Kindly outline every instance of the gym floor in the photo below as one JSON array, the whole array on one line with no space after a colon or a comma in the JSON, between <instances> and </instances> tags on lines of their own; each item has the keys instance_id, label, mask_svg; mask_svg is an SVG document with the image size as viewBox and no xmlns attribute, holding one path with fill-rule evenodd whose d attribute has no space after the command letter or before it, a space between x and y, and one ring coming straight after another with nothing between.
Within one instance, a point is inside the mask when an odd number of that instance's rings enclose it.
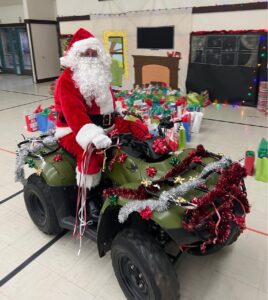
<instances>
[{"instance_id":1,"label":"gym floor","mask_svg":"<svg viewBox=\"0 0 268 300\"><path fill-rule=\"evenodd\" d=\"M78 241L69 233L57 237L45 235L36 228L28 216L23 200L22 185L14 182L15 158L16 144L22 140L21 134L30 135L24 128L24 113L31 113L38 104L46 107L53 103L53 99L49 93L49 83L34 85L30 76L0 75L0 122L1 128L0 151L0 285L0 299L24 300L47 299L53 300L70 299L120 300L125 298L115 278L109 253L103 258L98 258L97 245L84 237L81 255L78 256ZM267 222L267 203L268 185L262 182L256 181L254 177L247 177L246 182L249 200L252 206L251 212L247 217L247 228L236 243L211 256L199 257L183 254L177 264L177 272L181 288L182 300L233 300L237 299L250 300L268 300L267 279L268 229ZM246 150L256 150L262 137L267 137L267 118L254 108L242 107L235 109L229 106L223 106L219 109L211 105L204 110L205 117L199 134L193 134L190 146L195 146L201 143L210 151L229 155L235 160L242 159Z\"/></svg>"}]
</instances>

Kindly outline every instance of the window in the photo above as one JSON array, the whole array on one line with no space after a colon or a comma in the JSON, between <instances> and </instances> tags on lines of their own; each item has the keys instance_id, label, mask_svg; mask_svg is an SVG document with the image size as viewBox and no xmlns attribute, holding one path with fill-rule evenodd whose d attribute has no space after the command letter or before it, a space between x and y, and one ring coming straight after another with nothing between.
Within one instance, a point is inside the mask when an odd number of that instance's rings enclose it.
<instances>
[{"instance_id":1,"label":"window","mask_svg":"<svg viewBox=\"0 0 268 300\"><path fill-rule=\"evenodd\" d=\"M106 48L109 52L112 58L111 73L112 71L112 84L113 86L122 87L123 74L127 79L128 77L127 57L126 54L126 33L122 32L105 32L104 35L104 44Z\"/></svg>"}]
</instances>

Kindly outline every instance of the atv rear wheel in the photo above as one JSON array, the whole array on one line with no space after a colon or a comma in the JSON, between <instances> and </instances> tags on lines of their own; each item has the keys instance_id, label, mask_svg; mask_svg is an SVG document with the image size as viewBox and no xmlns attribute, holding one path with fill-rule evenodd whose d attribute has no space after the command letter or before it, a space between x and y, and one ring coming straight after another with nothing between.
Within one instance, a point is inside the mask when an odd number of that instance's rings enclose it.
<instances>
[{"instance_id":1,"label":"atv rear wheel","mask_svg":"<svg viewBox=\"0 0 268 300\"><path fill-rule=\"evenodd\" d=\"M63 230L59 225L57 218L55 209L52 202L53 198L50 188L45 182L43 178L34 174L29 177L25 186L24 187L24 199L26 206L28 212L32 220L37 227L43 232L50 235L59 233Z\"/></svg>"},{"instance_id":2,"label":"atv rear wheel","mask_svg":"<svg viewBox=\"0 0 268 300\"><path fill-rule=\"evenodd\" d=\"M128 300L177 300L180 298L179 293L179 285L174 267L171 264L166 255L158 243L148 234L143 234L138 231L130 229L125 229L117 235L113 241L111 249L111 254L114 271L118 281L124 293Z\"/></svg>"}]
</instances>

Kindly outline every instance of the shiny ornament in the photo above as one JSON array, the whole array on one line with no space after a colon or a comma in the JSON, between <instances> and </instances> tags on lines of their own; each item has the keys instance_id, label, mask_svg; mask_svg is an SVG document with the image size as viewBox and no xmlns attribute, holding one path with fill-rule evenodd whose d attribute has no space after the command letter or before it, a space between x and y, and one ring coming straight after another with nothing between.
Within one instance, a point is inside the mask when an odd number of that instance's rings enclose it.
<instances>
[{"instance_id":1,"label":"shiny ornament","mask_svg":"<svg viewBox=\"0 0 268 300\"><path fill-rule=\"evenodd\" d=\"M180 161L179 160L178 158L174 156L174 157L171 158L169 162L170 164L174 166L178 165Z\"/></svg>"},{"instance_id":2,"label":"shiny ornament","mask_svg":"<svg viewBox=\"0 0 268 300\"><path fill-rule=\"evenodd\" d=\"M152 185L152 181L145 179L141 181L141 185L145 186L143 187L148 187Z\"/></svg>"},{"instance_id":3,"label":"shiny ornament","mask_svg":"<svg viewBox=\"0 0 268 300\"><path fill-rule=\"evenodd\" d=\"M41 176L43 170L40 168L39 167L36 171L36 175Z\"/></svg>"},{"instance_id":4,"label":"shiny ornament","mask_svg":"<svg viewBox=\"0 0 268 300\"><path fill-rule=\"evenodd\" d=\"M148 207L146 207L146 208L140 211L140 215L142 219L149 220L151 218L152 214L153 214L151 209Z\"/></svg>"},{"instance_id":5,"label":"shiny ornament","mask_svg":"<svg viewBox=\"0 0 268 300\"><path fill-rule=\"evenodd\" d=\"M111 195L108 197L109 205L114 206L116 206L118 203L118 195Z\"/></svg>"},{"instance_id":6,"label":"shiny ornament","mask_svg":"<svg viewBox=\"0 0 268 300\"><path fill-rule=\"evenodd\" d=\"M182 197L178 197L175 201L177 203L185 203L188 201L186 199Z\"/></svg>"},{"instance_id":7,"label":"shiny ornament","mask_svg":"<svg viewBox=\"0 0 268 300\"><path fill-rule=\"evenodd\" d=\"M185 182L185 178L181 177L182 176L177 176L176 178L175 176L174 183L177 184L182 184L183 182L184 180Z\"/></svg>"},{"instance_id":8,"label":"shiny ornament","mask_svg":"<svg viewBox=\"0 0 268 300\"><path fill-rule=\"evenodd\" d=\"M148 167L147 169L146 167L146 172L149 177L154 177L156 175L157 171L154 167Z\"/></svg>"},{"instance_id":9,"label":"shiny ornament","mask_svg":"<svg viewBox=\"0 0 268 300\"><path fill-rule=\"evenodd\" d=\"M33 159L29 159L28 158L27 163L30 168L34 168L35 167L35 163Z\"/></svg>"},{"instance_id":10,"label":"shiny ornament","mask_svg":"<svg viewBox=\"0 0 268 300\"><path fill-rule=\"evenodd\" d=\"M63 159L61 154L57 154L53 157L53 161L58 162L62 161Z\"/></svg>"}]
</instances>

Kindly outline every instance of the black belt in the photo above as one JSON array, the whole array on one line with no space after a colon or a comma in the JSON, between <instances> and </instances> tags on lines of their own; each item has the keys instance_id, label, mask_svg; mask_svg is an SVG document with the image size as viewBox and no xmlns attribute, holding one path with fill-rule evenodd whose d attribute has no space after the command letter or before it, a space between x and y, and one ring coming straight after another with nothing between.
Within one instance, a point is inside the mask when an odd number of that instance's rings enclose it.
<instances>
[{"instance_id":1,"label":"black belt","mask_svg":"<svg viewBox=\"0 0 268 300\"><path fill-rule=\"evenodd\" d=\"M115 112L110 114L101 115L89 115L89 116L93 123L99 126L100 126L105 129L111 127L114 123Z\"/></svg>"}]
</instances>

